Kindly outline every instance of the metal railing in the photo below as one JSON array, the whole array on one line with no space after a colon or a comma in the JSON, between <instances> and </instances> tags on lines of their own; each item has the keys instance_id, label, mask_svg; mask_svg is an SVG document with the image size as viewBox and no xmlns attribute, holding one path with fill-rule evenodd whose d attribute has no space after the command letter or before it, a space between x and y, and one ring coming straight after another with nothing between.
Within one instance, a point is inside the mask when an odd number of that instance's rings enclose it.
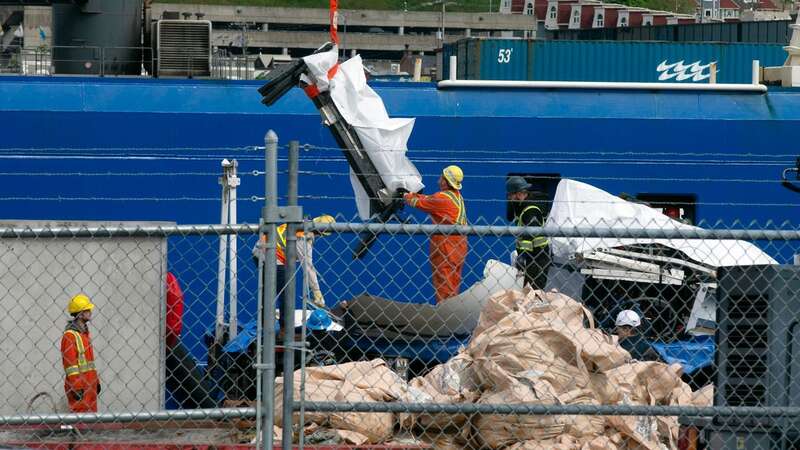
<instances>
[{"instance_id":1,"label":"metal railing","mask_svg":"<svg viewBox=\"0 0 800 450\"><path fill-rule=\"evenodd\" d=\"M46 76L69 75L120 76L152 77L157 75L159 59L156 52L150 47L132 47L118 46L112 47L90 46L57 46L29 48L18 46L10 46L0 51L0 74L13 75ZM188 56L184 68L177 72L170 70L163 71L161 76L208 77L215 79L254 79L258 75L254 67L256 58L252 56L231 55L221 49L213 52L210 59Z\"/></svg>"}]
</instances>

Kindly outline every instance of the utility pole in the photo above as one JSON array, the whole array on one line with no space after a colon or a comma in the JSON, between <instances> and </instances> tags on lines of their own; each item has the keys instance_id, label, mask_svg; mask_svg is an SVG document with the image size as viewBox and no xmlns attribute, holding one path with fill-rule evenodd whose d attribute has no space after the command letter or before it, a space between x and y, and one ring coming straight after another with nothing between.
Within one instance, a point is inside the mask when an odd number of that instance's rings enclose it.
<instances>
[{"instance_id":1,"label":"utility pole","mask_svg":"<svg viewBox=\"0 0 800 450\"><path fill-rule=\"evenodd\" d=\"M443 0L441 3L442 7L441 18L441 39L442 47L443 47L445 35L445 13L446 15L445 7L445 3Z\"/></svg>"},{"instance_id":2,"label":"utility pole","mask_svg":"<svg viewBox=\"0 0 800 450\"><path fill-rule=\"evenodd\" d=\"M446 7L447 5L451 5L457 2L442 0L437 1L439 2L434 2L434 4L441 3L442 8L441 13L441 42L442 48L445 41L446 23L445 25Z\"/></svg>"}]
</instances>

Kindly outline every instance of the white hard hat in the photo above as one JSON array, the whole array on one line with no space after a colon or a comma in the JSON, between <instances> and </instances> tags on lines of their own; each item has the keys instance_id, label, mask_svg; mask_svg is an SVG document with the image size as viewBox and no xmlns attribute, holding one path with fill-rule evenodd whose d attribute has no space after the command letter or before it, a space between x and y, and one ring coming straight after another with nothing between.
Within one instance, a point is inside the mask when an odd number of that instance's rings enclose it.
<instances>
[{"instance_id":1,"label":"white hard hat","mask_svg":"<svg viewBox=\"0 0 800 450\"><path fill-rule=\"evenodd\" d=\"M623 310L616 316L615 326L626 326L637 327L641 325L641 320L639 315L635 312L631 310Z\"/></svg>"}]
</instances>

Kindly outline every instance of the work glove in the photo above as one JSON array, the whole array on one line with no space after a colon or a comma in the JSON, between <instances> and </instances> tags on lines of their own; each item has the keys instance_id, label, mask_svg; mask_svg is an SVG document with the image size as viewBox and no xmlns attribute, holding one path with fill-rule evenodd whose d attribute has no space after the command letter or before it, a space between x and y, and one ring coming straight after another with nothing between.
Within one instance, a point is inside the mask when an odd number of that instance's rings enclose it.
<instances>
[{"instance_id":1,"label":"work glove","mask_svg":"<svg viewBox=\"0 0 800 450\"><path fill-rule=\"evenodd\" d=\"M325 303L324 298L320 290L314 290L313 293L313 300L314 304L320 307L326 307Z\"/></svg>"}]
</instances>

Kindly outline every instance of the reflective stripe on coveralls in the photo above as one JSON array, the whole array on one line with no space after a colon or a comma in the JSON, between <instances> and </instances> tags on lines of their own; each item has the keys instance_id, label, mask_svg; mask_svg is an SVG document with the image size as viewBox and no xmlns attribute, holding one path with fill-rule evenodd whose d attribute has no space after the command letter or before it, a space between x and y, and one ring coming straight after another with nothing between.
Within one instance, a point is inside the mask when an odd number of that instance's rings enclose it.
<instances>
[{"instance_id":1,"label":"reflective stripe on coveralls","mask_svg":"<svg viewBox=\"0 0 800 450\"><path fill-rule=\"evenodd\" d=\"M78 364L66 367L65 372L67 377L96 370L94 362L86 360L86 352L81 335L77 332L73 330L66 330L65 333L72 335L75 339L78 356Z\"/></svg>"},{"instance_id":2,"label":"reflective stripe on coveralls","mask_svg":"<svg viewBox=\"0 0 800 450\"><path fill-rule=\"evenodd\" d=\"M537 236L532 239L526 239L527 236L520 236L517 240L516 247L518 251L532 251L536 248L547 246L549 242L547 237ZM523 209L517 218L517 226L526 226L529 224L524 224L522 220L525 213L530 210L536 210L541 214L541 210L538 206L530 205Z\"/></svg>"}]
</instances>

